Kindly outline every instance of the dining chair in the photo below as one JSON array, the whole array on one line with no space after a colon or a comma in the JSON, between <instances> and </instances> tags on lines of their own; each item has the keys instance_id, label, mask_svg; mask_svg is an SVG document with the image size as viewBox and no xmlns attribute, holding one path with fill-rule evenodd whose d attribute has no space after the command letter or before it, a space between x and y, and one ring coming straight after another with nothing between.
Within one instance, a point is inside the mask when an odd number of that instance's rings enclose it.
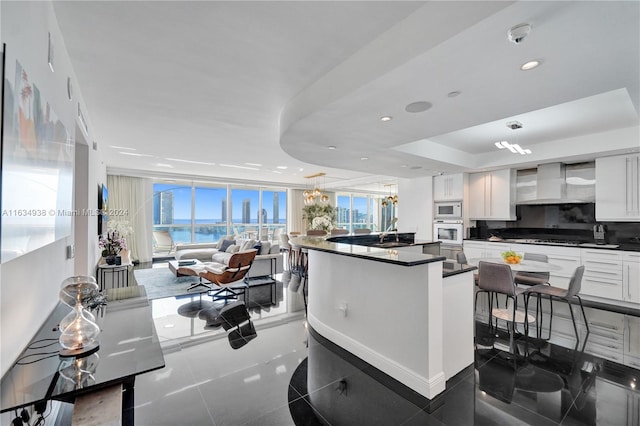
<instances>
[{"instance_id":1,"label":"dining chair","mask_svg":"<svg viewBox=\"0 0 640 426\"><path fill-rule=\"evenodd\" d=\"M323 230L307 230L306 233L307 236L326 236L327 234L327 232Z\"/></svg>"},{"instance_id":2,"label":"dining chair","mask_svg":"<svg viewBox=\"0 0 640 426\"><path fill-rule=\"evenodd\" d=\"M466 257L466 254L462 251L460 251L456 253L456 259L457 263L464 265L468 265L468 261ZM474 283L477 287L478 283L478 273L474 271L473 275L474 279Z\"/></svg>"},{"instance_id":3,"label":"dining chair","mask_svg":"<svg viewBox=\"0 0 640 426\"><path fill-rule=\"evenodd\" d=\"M349 231L347 229L341 228L335 228L331 230L330 235L334 236L339 235L345 235L349 234Z\"/></svg>"},{"instance_id":4,"label":"dining chair","mask_svg":"<svg viewBox=\"0 0 640 426\"><path fill-rule=\"evenodd\" d=\"M549 278L550 276L549 272L517 272L514 277L514 280L516 284L531 286L540 285L542 284L549 285ZM548 263L548 256L544 254L531 253L525 252L523 258L524 261L528 260L541 262Z\"/></svg>"},{"instance_id":5,"label":"dining chair","mask_svg":"<svg viewBox=\"0 0 640 426\"><path fill-rule=\"evenodd\" d=\"M527 301L532 294L540 300L542 296L548 296L550 301L549 338L548 336L547 341L550 337L552 328L553 310L553 299L564 300L567 303L572 319L576 339L580 340L573 310L570 301L574 298L578 300L588 335L590 331L582 302L579 293L581 289L581 284L584 273L585 266L577 267L572 276L567 289L549 285L538 285L528 290L526 295ZM542 310L538 309L536 313L536 317L540 316L538 321L537 334L541 338L542 320Z\"/></svg>"},{"instance_id":6,"label":"dining chair","mask_svg":"<svg viewBox=\"0 0 640 426\"><path fill-rule=\"evenodd\" d=\"M510 339L510 347L513 347L513 338L516 331L516 323L524 323L525 335L528 335L528 324L536 321L535 318L527 313L527 298L525 298L524 311L517 310L517 298L530 290L517 287L514 282L512 270L508 264L502 264L480 261L478 267L478 288L475 299L476 305L479 292L487 292L491 297L492 292L496 297L496 307L494 308L490 296L489 309L490 309L489 324L491 328L493 319L506 321ZM498 294L504 295L506 298L505 308L499 308Z\"/></svg>"}]
</instances>

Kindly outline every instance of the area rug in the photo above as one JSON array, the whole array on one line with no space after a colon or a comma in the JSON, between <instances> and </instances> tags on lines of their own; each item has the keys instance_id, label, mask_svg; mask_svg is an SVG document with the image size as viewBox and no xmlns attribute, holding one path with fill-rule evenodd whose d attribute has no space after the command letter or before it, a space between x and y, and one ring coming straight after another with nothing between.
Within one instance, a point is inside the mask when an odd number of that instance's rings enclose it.
<instances>
[{"instance_id":1,"label":"area rug","mask_svg":"<svg viewBox=\"0 0 640 426\"><path fill-rule=\"evenodd\" d=\"M207 288L201 286L187 292L188 287L199 281L199 277L191 276L177 277L167 268L152 268L150 269L138 269L133 271L136 283L145 287L147 298L150 300L172 297L176 297L207 292ZM268 284L271 280L258 278L251 280L250 289L250 295L249 308L259 307L266 308L270 306L278 306L279 301L283 299L283 289L281 281L273 284ZM240 283L239 288L244 287ZM241 294L240 300L244 299Z\"/></svg>"},{"instance_id":2,"label":"area rug","mask_svg":"<svg viewBox=\"0 0 640 426\"><path fill-rule=\"evenodd\" d=\"M144 286L149 300L171 297L182 296L190 294L197 294L208 291L205 287L200 286L190 291L186 291L191 285L199 281L199 277L191 276L177 277L167 268L153 268L149 269L138 269L133 271L135 280L138 285Z\"/></svg>"}]
</instances>

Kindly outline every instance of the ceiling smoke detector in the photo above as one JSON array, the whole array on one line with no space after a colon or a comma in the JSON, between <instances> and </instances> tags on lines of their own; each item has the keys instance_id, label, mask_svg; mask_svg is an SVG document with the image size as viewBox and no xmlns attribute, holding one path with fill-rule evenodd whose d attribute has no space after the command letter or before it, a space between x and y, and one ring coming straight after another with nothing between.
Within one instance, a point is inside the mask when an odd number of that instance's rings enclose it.
<instances>
[{"instance_id":1,"label":"ceiling smoke detector","mask_svg":"<svg viewBox=\"0 0 640 426\"><path fill-rule=\"evenodd\" d=\"M508 40L515 44L521 44L530 32L532 27L528 24L524 23L515 26L508 30Z\"/></svg>"},{"instance_id":2,"label":"ceiling smoke detector","mask_svg":"<svg viewBox=\"0 0 640 426\"><path fill-rule=\"evenodd\" d=\"M513 130L520 129L523 127L522 123L521 123L517 121L513 121L511 122L507 122L506 125L509 128Z\"/></svg>"}]
</instances>

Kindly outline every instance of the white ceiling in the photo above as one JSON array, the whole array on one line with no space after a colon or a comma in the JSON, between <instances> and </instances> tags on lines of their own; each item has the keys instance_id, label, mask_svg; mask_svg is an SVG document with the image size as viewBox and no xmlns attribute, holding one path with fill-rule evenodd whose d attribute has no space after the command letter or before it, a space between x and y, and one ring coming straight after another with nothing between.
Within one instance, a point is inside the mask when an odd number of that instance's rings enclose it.
<instances>
[{"instance_id":1,"label":"white ceiling","mask_svg":"<svg viewBox=\"0 0 640 426\"><path fill-rule=\"evenodd\" d=\"M297 184L305 184L303 176L324 171L326 187L375 186L394 177L414 177L452 171L556 161L570 149L584 159L638 147L640 136L617 145L580 143L582 135L630 128L637 135L640 99L640 2L615 2L468 2L212 1L137 2L111 1L72 2L54 1L54 7L100 149L109 168ZM505 139L531 149L534 154L524 159L495 150L494 142ZM507 29L524 21L532 25L532 32L519 46L507 41ZM429 101L434 107L422 113L406 113L405 106L414 101ZM520 71L518 66L530 59L542 59L542 66L530 71ZM513 132L504 124L517 118L524 128ZM378 121L382 115L394 116L388 123ZM460 91L459 97L447 97L450 91Z\"/></svg>"}]
</instances>

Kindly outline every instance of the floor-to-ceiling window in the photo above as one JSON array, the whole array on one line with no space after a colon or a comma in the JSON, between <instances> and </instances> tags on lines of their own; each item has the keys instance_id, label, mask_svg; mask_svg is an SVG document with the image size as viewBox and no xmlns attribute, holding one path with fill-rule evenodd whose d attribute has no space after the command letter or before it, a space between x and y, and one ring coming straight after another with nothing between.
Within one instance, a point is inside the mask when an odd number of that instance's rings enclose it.
<instances>
[{"instance_id":1,"label":"floor-to-ceiling window","mask_svg":"<svg viewBox=\"0 0 640 426\"><path fill-rule=\"evenodd\" d=\"M395 206L382 206L382 202L385 197L381 197L377 195L369 195L341 193L337 195L337 227L348 229L351 233L356 229L361 229L366 228L375 231L383 231L388 229L394 213Z\"/></svg>"},{"instance_id":2,"label":"floor-to-ceiling window","mask_svg":"<svg viewBox=\"0 0 640 426\"><path fill-rule=\"evenodd\" d=\"M156 182L154 186L153 230L157 239L162 239L161 232L169 234L174 243L195 243L214 242L226 235L237 235L242 237L266 240L272 238L276 229L286 230L287 222L287 203L286 190L282 188L236 187L229 184L214 184L183 182L174 183Z\"/></svg>"}]
</instances>

